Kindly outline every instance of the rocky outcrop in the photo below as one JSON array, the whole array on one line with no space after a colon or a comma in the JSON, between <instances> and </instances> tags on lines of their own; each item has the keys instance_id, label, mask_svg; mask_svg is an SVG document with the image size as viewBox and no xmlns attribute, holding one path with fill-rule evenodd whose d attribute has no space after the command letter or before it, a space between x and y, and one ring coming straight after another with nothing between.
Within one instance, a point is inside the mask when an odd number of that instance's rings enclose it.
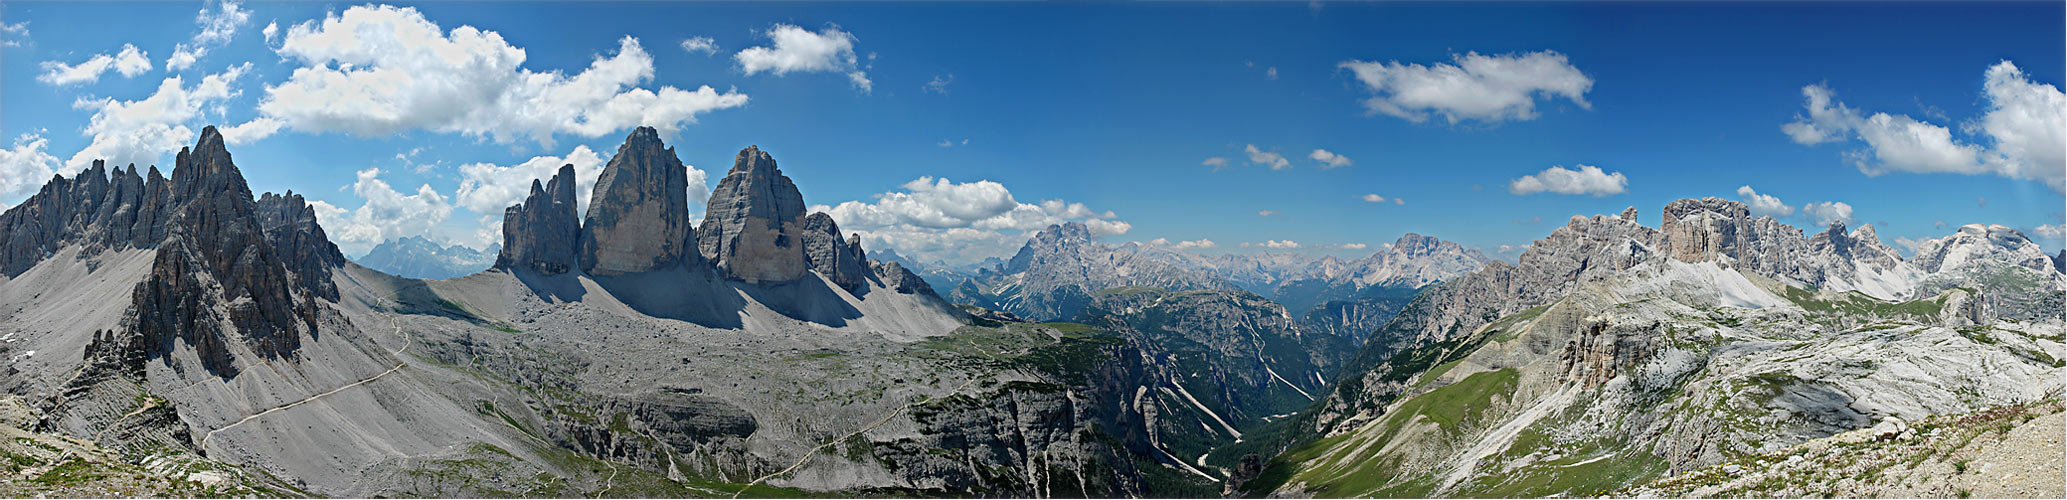
<instances>
[{"instance_id":1,"label":"rocky outcrop","mask_svg":"<svg viewBox=\"0 0 2067 500\"><path fill-rule=\"evenodd\" d=\"M571 164L562 166L544 187L534 178L529 194L524 202L506 209L503 226L504 242L494 267L506 269L526 268L544 274L561 274L575 270L580 261L577 249L584 233L577 218L574 170Z\"/></svg>"},{"instance_id":2,"label":"rocky outcrop","mask_svg":"<svg viewBox=\"0 0 2067 500\"><path fill-rule=\"evenodd\" d=\"M696 238L688 218L686 168L671 148L664 145L653 127L639 127L633 131L605 167L594 189L588 210L580 228L579 252L581 269L590 274L605 275L643 272L694 261Z\"/></svg>"},{"instance_id":3,"label":"rocky outcrop","mask_svg":"<svg viewBox=\"0 0 2067 500\"><path fill-rule=\"evenodd\" d=\"M702 257L715 265L723 276L752 283L778 283L800 278L807 269L803 238L804 205L800 193L790 179L781 173L772 157L754 145L739 152L731 169L710 197L703 222L696 235Z\"/></svg>"},{"instance_id":4,"label":"rocky outcrop","mask_svg":"<svg viewBox=\"0 0 2067 500\"><path fill-rule=\"evenodd\" d=\"M835 284L852 292L859 293L863 291L871 270L861 247L858 235L850 242L842 237L834 220L827 214L820 212L805 217L801 234L805 260L807 267L824 275Z\"/></svg>"},{"instance_id":5,"label":"rocky outcrop","mask_svg":"<svg viewBox=\"0 0 2067 500\"><path fill-rule=\"evenodd\" d=\"M877 276L885 288L896 291L901 294L915 294L933 296L937 296L936 292L930 285L917 275L896 262L870 261L873 275Z\"/></svg>"},{"instance_id":6,"label":"rocky outcrop","mask_svg":"<svg viewBox=\"0 0 2067 500\"><path fill-rule=\"evenodd\" d=\"M320 226L314 211L301 196L290 191L284 196L266 192L257 201L255 212L270 247L294 277L295 283L317 296L333 302L338 299L338 292L332 279L332 270L344 265L345 258Z\"/></svg>"},{"instance_id":7,"label":"rocky outcrop","mask_svg":"<svg viewBox=\"0 0 2067 500\"><path fill-rule=\"evenodd\" d=\"M148 182L138 174L135 166L114 169L112 177L103 161L95 161L92 166L69 179L56 175L35 195L0 216L0 275L16 276L61 247L70 244L80 245L90 254L104 250L132 247L146 248L154 246L164 237L168 183L155 167L151 168Z\"/></svg>"},{"instance_id":8,"label":"rocky outcrop","mask_svg":"<svg viewBox=\"0 0 2067 500\"><path fill-rule=\"evenodd\" d=\"M1983 265L2005 263L2030 270L2058 272L2050 256L2046 255L2039 246L2014 228L2001 225L1968 224L1961 227L1952 235L1919 244L1913 261L1927 272L1937 273L1958 271L1971 265Z\"/></svg>"}]
</instances>

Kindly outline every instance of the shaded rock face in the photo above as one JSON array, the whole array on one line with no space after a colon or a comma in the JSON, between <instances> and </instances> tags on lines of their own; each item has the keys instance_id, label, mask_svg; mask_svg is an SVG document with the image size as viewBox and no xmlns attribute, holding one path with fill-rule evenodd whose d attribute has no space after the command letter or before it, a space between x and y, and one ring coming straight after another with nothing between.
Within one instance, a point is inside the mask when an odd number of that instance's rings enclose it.
<instances>
[{"instance_id":1,"label":"shaded rock face","mask_svg":"<svg viewBox=\"0 0 2067 500\"><path fill-rule=\"evenodd\" d=\"M837 285L857 294L863 290L870 272L870 268L860 244L858 236L850 243L842 237L834 220L827 214L820 212L804 217L802 237L806 265L812 270L818 271Z\"/></svg>"},{"instance_id":2,"label":"shaded rock face","mask_svg":"<svg viewBox=\"0 0 2067 500\"><path fill-rule=\"evenodd\" d=\"M256 215L271 248L295 277L296 283L319 297L332 301L338 300L338 292L331 278L332 270L343 265L345 258L319 225L315 213L302 196L289 191L285 196L265 192L256 203Z\"/></svg>"},{"instance_id":3,"label":"shaded rock face","mask_svg":"<svg viewBox=\"0 0 2067 500\"><path fill-rule=\"evenodd\" d=\"M155 167L151 168L148 182L138 174L136 167L116 168L111 177L104 163L96 160L92 167L69 179L55 175L37 194L0 216L0 275L17 276L65 244L81 244L91 253L109 249L155 246L165 236L166 205L169 197L168 183Z\"/></svg>"},{"instance_id":4,"label":"shaded rock face","mask_svg":"<svg viewBox=\"0 0 2067 500\"><path fill-rule=\"evenodd\" d=\"M291 356L304 333L313 335L325 301L339 297L330 273L345 260L318 225L313 211L300 195L268 195L256 201L214 127L206 127L195 146L179 152L172 178L167 179L154 167L143 177L134 166L109 173L101 161L71 179L56 177L22 205L0 215L0 272L16 276L64 245L79 245L87 255L119 248L156 248L150 277L136 285L120 329L91 344L101 352L125 345L135 352L90 354L97 359L141 359L169 354L181 341L196 350L209 372L228 377L236 372L232 343L238 343L265 357ZM127 375L133 370L124 368L115 374Z\"/></svg>"},{"instance_id":5,"label":"shaded rock face","mask_svg":"<svg viewBox=\"0 0 2067 500\"><path fill-rule=\"evenodd\" d=\"M604 169L595 187L589 208L581 225L579 255L582 269L590 274L605 275L643 272L692 261L697 245L687 211L687 185L686 168L671 148L664 145L653 128L641 126L632 132Z\"/></svg>"},{"instance_id":6,"label":"shaded rock face","mask_svg":"<svg viewBox=\"0 0 2067 500\"><path fill-rule=\"evenodd\" d=\"M506 209L503 227L504 242L495 266L503 269L526 268L545 274L560 274L574 270L580 262L577 247L583 235L576 211L574 167L570 164L562 167L543 188L536 179L532 183L530 193L524 202Z\"/></svg>"},{"instance_id":7,"label":"shaded rock face","mask_svg":"<svg viewBox=\"0 0 2067 500\"><path fill-rule=\"evenodd\" d=\"M701 255L716 266L723 276L752 283L777 283L798 279L808 269L802 240L804 207L800 193L790 179L781 173L771 156L755 147L749 147L738 153L733 167L715 189L709 200L704 221L696 236Z\"/></svg>"}]
</instances>

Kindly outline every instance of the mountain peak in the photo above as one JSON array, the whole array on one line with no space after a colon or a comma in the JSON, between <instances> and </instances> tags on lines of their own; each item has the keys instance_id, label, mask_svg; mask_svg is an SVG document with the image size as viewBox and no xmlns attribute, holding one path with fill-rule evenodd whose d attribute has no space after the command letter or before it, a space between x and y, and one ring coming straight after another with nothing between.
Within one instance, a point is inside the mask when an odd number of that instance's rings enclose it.
<instances>
[{"instance_id":1,"label":"mountain peak","mask_svg":"<svg viewBox=\"0 0 2067 500\"><path fill-rule=\"evenodd\" d=\"M794 183L780 172L774 159L756 146L750 146L738 152L733 167L713 191L708 203L703 224L697 229L696 240L702 257L716 265L726 277L754 283L791 281L804 275L807 268L801 237L803 232L804 203Z\"/></svg>"},{"instance_id":2,"label":"mountain peak","mask_svg":"<svg viewBox=\"0 0 2067 500\"><path fill-rule=\"evenodd\" d=\"M639 127L629 134L617 153L605 166L594 188L588 212L580 227L579 252L581 269L592 274L608 275L648 271L694 260L695 236L688 218L686 168L672 150L661 142L656 131L649 127ZM571 190L571 184L553 190ZM562 172L571 170L563 165Z\"/></svg>"}]
</instances>

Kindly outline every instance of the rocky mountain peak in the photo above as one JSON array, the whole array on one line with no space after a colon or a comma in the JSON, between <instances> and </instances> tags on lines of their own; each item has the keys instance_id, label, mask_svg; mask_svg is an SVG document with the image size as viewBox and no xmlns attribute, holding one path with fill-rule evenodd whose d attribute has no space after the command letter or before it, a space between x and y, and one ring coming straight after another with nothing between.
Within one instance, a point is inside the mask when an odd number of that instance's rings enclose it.
<instances>
[{"instance_id":1,"label":"rocky mountain peak","mask_svg":"<svg viewBox=\"0 0 2067 500\"><path fill-rule=\"evenodd\" d=\"M2039 245L2014 228L1997 224L1969 224L1961 227L1951 236L1927 241L1918 246L1914 262L1929 273L1954 271L1972 264L1996 262L2006 263L2036 271L2057 272L2051 264L2051 257L2045 254Z\"/></svg>"},{"instance_id":2,"label":"rocky mountain peak","mask_svg":"<svg viewBox=\"0 0 2067 500\"><path fill-rule=\"evenodd\" d=\"M713 263L724 276L753 283L790 281L801 277L808 269L802 240L804 207L800 193L792 181L780 172L774 159L754 145L740 151L726 177L718 184L709 200L704 221L696 235L702 257Z\"/></svg>"},{"instance_id":3,"label":"rocky mountain peak","mask_svg":"<svg viewBox=\"0 0 2067 500\"><path fill-rule=\"evenodd\" d=\"M1439 239L1414 233L1406 233L1396 240L1390 249L1394 253L1406 256L1421 256L1435 253L1445 242ZM1454 242L1449 244L1455 246Z\"/></svg>"},{"instance_id":4,"label":"rocky mountain peak","mask_svg":"<svg viewBox=\"0 0 2067 500\"><path fill-rule=\"evenodd\" d=\"M577 251L582 232L576 213L575 175L573 165L563 165L544 187L534 179L525 202L506 208L503 231L504 240L495 264L499 268L509 269L521 267L545 274L560 274L574 270L581 260Z\"/></svg>"},{"instance_id":5,"label":"rocky mountain peak","mask_svg":"<svg viewBox=\"0 0 2067 500\"><path fill-rule=\"evenodd\" d=\"M608 275L648 271L695 260L696 237L688 217L686 168L672 150L661 142L656 131L649 127L639 127L629 134L625 142L606 165L594 188L589 208L580 227L579 258L582 269L591 274Z\"/></svg>"}]
</instances>

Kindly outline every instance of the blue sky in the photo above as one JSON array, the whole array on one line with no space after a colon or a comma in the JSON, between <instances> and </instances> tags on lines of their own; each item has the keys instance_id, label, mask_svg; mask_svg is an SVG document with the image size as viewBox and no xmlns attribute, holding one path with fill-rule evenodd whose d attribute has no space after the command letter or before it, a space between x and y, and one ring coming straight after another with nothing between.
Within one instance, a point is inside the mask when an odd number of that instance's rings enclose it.
<instances>
[{"instance_id":1,"label":"blue sky","mask_svg":"<svg viewBox=\"0 0 2067 500\"><path fill-rule=\"evenodd\" d=\"M353 256L383 239L415 235L477 247L497 240L501 211L539 171L575 160L590 177L633 125L652 124L713 186L741 147L756 144L771 152L814 205L823 205L870 246L956 262L1011 253L1032 229L1063 220L1088 220L1111 241L1215 242L1209 251L1252 251L1296 241L1301 251L1364 255L1408 231L1440 236L1508 257L1576 214L1614 213L1634 205L1653 226L1664 203L1683 197L1772 198L1768 212L1814 232L1832 216L1875 225L1888 244L1946 235L1958 224L1984 222L2020 227L2052 252L2062 248L2061 140L2062 4L1794 3L1409 4L1339 3L944 4L431 2L423 4L6 2L0 11L0 204L20 203L53 171L69 175L89 156L162 165L204 125L240 126L230 148L256 191L296 191L324 203L326 229ZM1813 110L1804 87L1835 99ZM1315 149L1347 159L1327 169ZM394 86L396 73L422 80Z\"/></svg>"}]
</instances>

